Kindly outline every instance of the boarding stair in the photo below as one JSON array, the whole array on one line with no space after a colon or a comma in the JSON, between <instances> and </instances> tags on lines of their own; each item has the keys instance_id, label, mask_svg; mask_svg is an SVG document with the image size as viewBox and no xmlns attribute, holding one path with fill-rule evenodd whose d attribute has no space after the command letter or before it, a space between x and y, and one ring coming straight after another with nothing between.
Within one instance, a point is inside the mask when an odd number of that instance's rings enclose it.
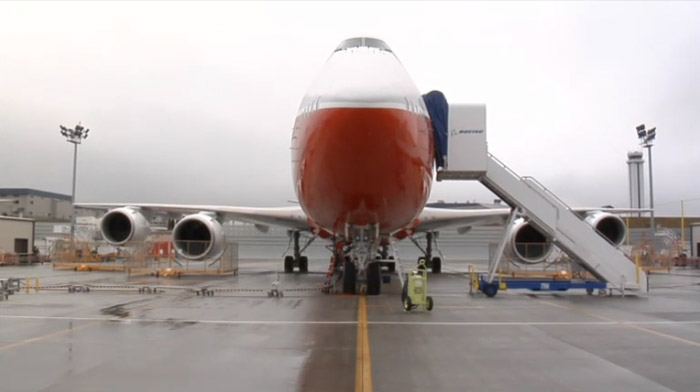
<instances>
[{"instance_id":1,"label":"boarding stair","mask_svg":"<svg viewBox=\"0 0 700 392\"><path fill-rule=\"evenodd\" d=\"M456 104L449 106L449 116L447 130L448 139L446 167L438 171L437 180L478 180L485 186L513 208L509 221L513 222L517 214L525 215L535 227L552 240L555 245L596 278L606 284L608 289L629 290L647 291L647 281L646 274L620 250L596 232L595 228L583 220L567 205L532 177L521 177L488 152L486 137L486 106L482 104ZM488 283L491 284L505 245L505 236L490 266ZM508 224L507 231L513 225Z\"/></svg>"},{"instance_id":2,"label":"boarding stair","mask_svg":"<svg viewBox=\"0 0 700 392\"><path fill-rule=\"evenodd\" d=\"M612 244L604 237L598 234L592 226L580 218L572 209L545 187L532 177L521 177L492 155L487 152L486 171L476 178L485 186L512 207L520 209L529 219L532 224L552 239L553 243L599 280L606 282L609 289L648 291L645 273L619 249Z\"/></svg>"}]
</instances>

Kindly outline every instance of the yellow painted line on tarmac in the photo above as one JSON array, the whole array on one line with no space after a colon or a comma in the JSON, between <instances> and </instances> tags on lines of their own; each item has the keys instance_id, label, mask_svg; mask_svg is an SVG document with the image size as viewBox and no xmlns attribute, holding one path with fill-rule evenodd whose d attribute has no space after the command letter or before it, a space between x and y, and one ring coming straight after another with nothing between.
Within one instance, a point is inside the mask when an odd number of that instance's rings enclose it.
<instances>
[{"instance_id":1,"label":"yellow painted line on tarmac","mask_svg":"<svg viewBox=\"0 0 700 392\"><path fill-rule=\"evenodd\" d=\"M617 320L615 320L605 317L592 313L578 309L570 306L558 304L551 302L543 300L539 300L537 301L550 306L568 310L590 317L598 319L603 321L614 322L620 322Z\"/></svg>"},{"instance_id":2,"label":"yellow painted line on tarmac","mask_svg":"<svg viewBox=\"0 0 700 392\"><path fill-rule=\"evenodd\" d=\"M358 300L358 312L357 335L357 349L356 366L355 389L356 392L372 392L372 385L371 366L367 317L367 305L365 296L360 296Z\"/></svg>"},{"instance_id":3,"label":"yellow painted line on tarmac","mask_svg":"<svg viewBox=\"0 0 700 392\"><path fill-rule=\"evenodd\" d=\"M693 346L700 347L700 343L695 341L690 340L673 335L657 331L637 325L625 324L627 326L631 328L635 329L652 334L663 337Z\"/></svg>"},{"instance_id":4,"label":"yellow painted line on tarmac","mask_svg":"<svg viewBox=\"0 0 700 392\"><path fill-rule=\"evenodd\" d=\"M698 347L700 347L700 343L692 340L690 340L666 333L661 332L640 326L635 323L615 320L589 312L574 308L574 307L558 304L547 301L540 300L539 302L552 306L573 311L590 317L624 326L644 332L673 340L679 342Z\"/></svg>"},{"instance_id":5,"label":"yellow painted line on tarmac","mask_svg":"<svg viewBox=\"0 0 700 392\"><path fill-rule=\"evenodd\" d=\"M29 344L48 339L62 335L72 332L77 331L88 328L101 323L101 321L95 321L93 322L74 327L71 327L51 333L36 337L23 340L13 343L8 344L4 346L0 346L0 351L2 351Z\"/></svg>"},{"instance_id":6,"label":"yellow painted line on tarmac","mask_svg":"<svg viewBox=\"0 0 700 392\"><path fill-rule=\"evenodd\" d=\"M435 308L446 309L483 309L483 306L477 305L442 305L440 306L435 306Z\"/></svg>"}]
</instances>

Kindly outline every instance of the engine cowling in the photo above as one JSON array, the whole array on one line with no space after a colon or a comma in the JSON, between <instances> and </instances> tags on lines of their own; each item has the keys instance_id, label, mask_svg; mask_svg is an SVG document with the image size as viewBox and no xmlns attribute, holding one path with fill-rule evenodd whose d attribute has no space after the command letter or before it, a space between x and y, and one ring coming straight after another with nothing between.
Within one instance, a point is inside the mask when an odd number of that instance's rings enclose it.
<instances>
[{"instance_id":1,"label":"engine cowling","mask_svg":"<svg viewBox=\"0 0 700 392\"><path fill-rule=\"evenodd\" d=\"M602 236L615 246L617 247L623 244L627 235L627 228L623 220L619 216L605 212L593 212L586 216L585 221L591 225Z\"/></svg>"},{"instance_id":2,"label":"engine cowling","mask_svg":"<svg viewBox=\"0 0 700 392\"><path fill-rule=\"evenodd\" d=\"M149 222L137 208L129 207L123 207L108 211L102 218L100 222L100 228L102 236L109 244L117 246L124 245L130 242L136 242L143 241L150 235L151 231Z\"/></svg>"},{"instance_id":3,"label":"engine cowling","mask_svg":"<svg viewBox=\"0 0 700 392\"><path fill-rule=\"evenodd\" d=\"M220 257L223 253L225 245L225 234L222 225L216 220L214 216L204 213L199 213L186 216L179 221L175 226L173 230L173 241L176 252L182 257L191 260L196 260L215 259Z\"/></svg>"},{"instance_id":4,"label":"engine cowling","mask_svg":"<svg viewBox=\"0 0 700 392\"><path fill-rule=\"evenodd\" d=\"M534 264L544 261L551 254L553 247L551 241L542 233L528 222L523 219L517 219L512 225L510 237L508 240L508 246L506 246L506 254L519 262L527 264Z\"/></svg>"}]
</instances>

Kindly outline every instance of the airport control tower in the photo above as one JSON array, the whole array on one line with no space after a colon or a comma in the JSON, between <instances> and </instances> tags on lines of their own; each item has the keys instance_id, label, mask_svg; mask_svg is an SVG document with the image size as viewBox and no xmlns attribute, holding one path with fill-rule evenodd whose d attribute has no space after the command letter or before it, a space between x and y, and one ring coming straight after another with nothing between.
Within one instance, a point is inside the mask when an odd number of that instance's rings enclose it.
<instances>
[{"instance_id":1,"label":"airport control tower","mask_svg":"<svg viewBox=\"0 0 700 392\"><path fill-rule=\"evenodd\" d=\"M627 162L628 166L629 186L630 208L644 208L644 165L643 152L639 151L632 151L627 154L628 158Z\"/></svg>"}]
</instances>

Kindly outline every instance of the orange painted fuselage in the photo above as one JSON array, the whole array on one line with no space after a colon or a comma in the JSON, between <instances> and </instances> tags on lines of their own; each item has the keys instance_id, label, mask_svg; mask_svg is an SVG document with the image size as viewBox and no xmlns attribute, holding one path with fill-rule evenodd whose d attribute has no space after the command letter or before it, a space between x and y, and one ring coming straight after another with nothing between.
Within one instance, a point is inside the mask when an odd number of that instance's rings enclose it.
<instances>
[{"instance_id":1,"label":"orange painted fuselage","mask_svg":"<svg viewBox=\"0 0 700 392\"><path fill-rule=\"evenodd\" d=\"M295 189L301 205L312 224L329 232L342 235L346 224L359 225L378 224L382 234L388 234L411 225L425 205L430 192L434 156L433 139L430 121L427 117L407 110L387 108L369 108L340 107L315 110L297 117L292 138L292 158Z\"/></svg>"}]
</instances>

